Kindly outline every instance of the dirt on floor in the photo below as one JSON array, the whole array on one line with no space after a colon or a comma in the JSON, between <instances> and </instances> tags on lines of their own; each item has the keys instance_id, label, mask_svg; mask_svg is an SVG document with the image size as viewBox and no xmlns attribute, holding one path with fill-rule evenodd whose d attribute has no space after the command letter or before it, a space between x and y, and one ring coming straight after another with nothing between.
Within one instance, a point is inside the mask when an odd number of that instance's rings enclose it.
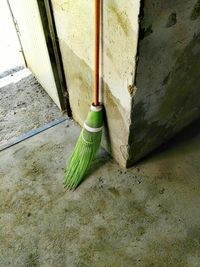
<instances>
[{"instance_id":1,"label":"dirt on floor","mask_svg":"<svg viewBox=\"0 0 200 267\"><path fill-rule=\"evenodd\" d=\"M189 130L181 133L175 140L130 169L126 170L121 168L103 151L99 154L85 180L75 192L65 192L63 185L63 179L65 164L73 149L80 130L74 122L67 121L0 153L0 267L28 267L32 266L43 267L200 267L200 137L200 122L195 123Z\"/></svg>"},{"instance_id":2,"label":"dirt on floor","mask_svg":"<svg viewBox=\"0 0 200 267\"><path fill-rule=\"evenodd\" d=\"M55 104L35 78L28 69L24 69L10 75L0 79L0 145L5 144L8 140L12 140L20 135L29 131L33 129L38 128L49 122L54 120L62 116L61 112Z\"/></svg>"}]
</instances>

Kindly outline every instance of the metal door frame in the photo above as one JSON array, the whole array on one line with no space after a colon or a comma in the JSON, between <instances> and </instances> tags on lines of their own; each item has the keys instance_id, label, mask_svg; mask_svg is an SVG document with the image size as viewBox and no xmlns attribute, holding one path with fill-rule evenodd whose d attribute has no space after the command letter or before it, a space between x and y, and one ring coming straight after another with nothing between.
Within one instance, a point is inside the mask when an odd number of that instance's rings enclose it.
<instances>
[{"instance_id":1,"label":"metal door frame","mask_svg":"<svg viewBox=\"0 0 200 267\"><path fill-rule=\"evenodd\" d=\"M67 112L68 116L70 117L72 116L69 99L69 95L68 93L66 79L65 77L63 65L59 42L57 34L56 29L51 0L37 0L38 5L39 9L45 37L48 51L49 53L51 64L58 93L59 98L62 110Z\"/></svg>"},{"instance_id":2,"label":"metal door frame","mask_svg":"<svg viewBox=\"0 0 200 267\"><path fill-rule=\"evenodd\" d=\"M72 114L70 106L68 90L67 89L67 85L65 77L63 65L62 58L60 50L59 41L57 35L56 29L51 0L37 0L40 16L43 28L46 43L50 59L50 61L54 77L55 82L62 111L65 112L65 110L70 118ZM16 30L19 41L26 66L27 64L25 56L21 42L17 23L15 19L10 5L9 0L7 1Z\"/></svg>"}]
</instances>

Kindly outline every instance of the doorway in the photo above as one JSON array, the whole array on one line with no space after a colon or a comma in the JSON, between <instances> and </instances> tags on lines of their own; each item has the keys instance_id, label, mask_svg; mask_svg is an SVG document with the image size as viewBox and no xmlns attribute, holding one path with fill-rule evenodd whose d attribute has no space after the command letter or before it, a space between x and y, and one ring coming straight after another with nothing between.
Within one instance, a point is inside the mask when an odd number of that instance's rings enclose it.
<instances>
[{"instance_id":1,"label":"doorway","mask_svg":"<svg viewBox=\"0 0 200 267\"><path fill-rule=\"evenodd\" d=\"M11 74L16 71L25 68L25 63L21 47L16 31L10 11L6 0L1 0L0 15L0 23L1 27L0 42L0 78L2 78L9 74Z\"/></svg>"},{"instance_id":2,"label":"doorway","mask_svg":"<svg viewBox=\"0 0 200 267\"><path fill-rule=\"evenodd\" d=\"M28 1L24 0L14 1L1 0L0 17L0 25L3 25L1 34L0 51L1 60L0 63L0 151L11 145L16 143L60 122L68 118L62 113L65 111L64 96L58 93L58 85L55 78L55 70L52 69L52 64L45 36L38 6L36 1Z\"/></svg>"}]
</instances>

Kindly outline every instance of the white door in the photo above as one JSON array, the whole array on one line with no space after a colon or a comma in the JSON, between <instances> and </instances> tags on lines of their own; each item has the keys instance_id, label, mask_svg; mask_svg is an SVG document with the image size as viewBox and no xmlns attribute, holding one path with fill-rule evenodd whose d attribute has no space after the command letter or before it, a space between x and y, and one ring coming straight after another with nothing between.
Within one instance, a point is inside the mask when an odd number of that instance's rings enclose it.
<instances>
[{"instance_id":1,"label":"white door","mask_svg":"<svg viewBox=\"0 0 200 267\"><path fill-rule=\"evenodd\" d=\"M36 0L9 0L10 5L14 18L16 22L17 31L18 31L26 62L29 68L42 86L60 109L61 109L61 106L56 85L51 64L46 42L39 10L38 5Z\"/></svg>"}]
</instances>

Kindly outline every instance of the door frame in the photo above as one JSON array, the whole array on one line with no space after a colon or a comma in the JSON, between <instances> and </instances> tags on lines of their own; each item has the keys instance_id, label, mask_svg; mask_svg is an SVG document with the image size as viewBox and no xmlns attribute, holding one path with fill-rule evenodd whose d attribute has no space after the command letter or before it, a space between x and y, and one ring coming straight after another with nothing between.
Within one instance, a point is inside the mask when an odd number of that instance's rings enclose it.
<instances>
[{"instance_id":1,"label":"door frame","mask_svg":"<svg viewBox=\"0 0 200 267\"><path fill-rule=\"evenodd\" d=\"M68 117L72 117L72 114L70 106L69 97L67 86L66 79L63 66L62 58L58 39L52 7L51 0L37 0L39 11L43 29L48 52L55 82L57 90L59 100L62 111L67 113ZM14 16L10 5L9 0L7 0L8 6L10 10L16 30L19 41L21 46L22 52L26 66L27 66L26 58L23 49L20 38L17 22Z\"/></svg>"},{"instance_id":2,"label":"door frame","mask_svg":"<svg viewBox=\"0 0 200 267\"><path fill-rule=\"evenodd\" d=\"M28 68L27 63L24 52L21 41L18 27L17 21L16 21L12 11L11 6L9 2L9 0L7 0L7 5L8 7L12 18L13 24L14 25L17 36L20 46L21 51L24 61L26 68L27 66Z\"/></svg>"},{"instance_id":3,"label":"door frame","mask_svg":"<svg viewBox=\"0 0 200 267\"><path fill-rule=\"evenodd\" d=\"M60 102L62 110L67 112L68 116L71 117L72 115L71 109L70 107L69 96L67 88L66 77L65 77L63 65L61 53L56 28L53 12L51 1L52 0L37 0L38 5L41 19L45 37L46 43L50 58L52 68L56 85Z\"/></svg>"}]
</instances>

